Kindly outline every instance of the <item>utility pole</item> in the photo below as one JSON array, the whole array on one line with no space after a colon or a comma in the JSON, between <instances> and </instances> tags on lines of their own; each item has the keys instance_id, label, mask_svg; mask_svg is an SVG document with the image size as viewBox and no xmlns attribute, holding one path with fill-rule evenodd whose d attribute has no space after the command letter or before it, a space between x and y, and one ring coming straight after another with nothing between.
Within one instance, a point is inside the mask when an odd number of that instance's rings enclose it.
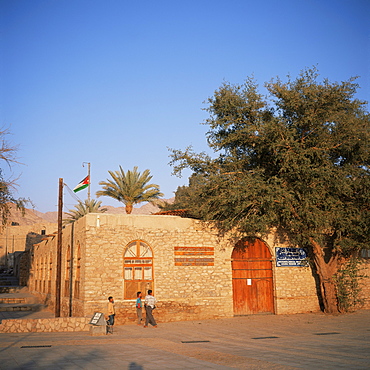
<instances>
[{"instance_id":1,"label":"utility pole","mask_svg":"<svg viewBox=\"0 0 370 370\"><path fill-rule=\"evenodd\" d=\"M90 193L91 181L90 166L91 166L90 162L83 162L83 168L85 163L88 165L88 176L89 180L88 191L88 200L90 203Z\"/></svg>"},{"instance_id":2,"label":"utility pole","mask_svg":"<svg viewBox=\"0 0 370 370\"><path fill-rule=\"evenodd\" d=\"M58 221L57 244L57 250L56 273L56 282L55 303L55 317L60 317L61 299L61 274L62 252L62 220L63 198L63 178L59 178L59 187L58 210Z\"/></svg>"},{"instance_id":3,"label":"utility pole","mask_svg":"<svg viewBox=\"0 0 370 370\"><path fill-rule=\"evenodd\" d=\"M70 257L69 284L69 288L70 286L69 293L69 317L72 317L73 315L73 276L74 262L73 264L74 258L74 221L71 226L71 242Z\"/></svg>"}]
</instances>

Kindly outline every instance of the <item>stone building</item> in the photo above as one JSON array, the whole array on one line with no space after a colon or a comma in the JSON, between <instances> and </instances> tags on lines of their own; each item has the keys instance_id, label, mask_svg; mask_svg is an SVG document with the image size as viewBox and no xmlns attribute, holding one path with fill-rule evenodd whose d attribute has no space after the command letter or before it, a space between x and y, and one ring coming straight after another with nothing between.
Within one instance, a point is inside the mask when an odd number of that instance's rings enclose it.
<instances>
[{"instance_id":1,"label":"stone building","mask_svg":"<svg viewBox=\"0 0 370 370\"><path fill-rule=\"evenodd\" d=\"M17 222L10 221L7 224L0 227L0 268L3 269L11 268L15 267L14 260L19 253L17 252L22 252L31 248L33 244L39 242L47 235L55 231L57 224L45 221L41 223L33 223L21 225Z\"/></svg>"},{"instance_id":2,"label":"stone building","mask_svg":"<svg viewBox=\"0 0 370 370\"><path fill-rule=\"evenodd\" d=\"M154 215L89 214L63 230L61 273L61 316L92 316L94 312L106 312L108 296L113 296L116 304L116 320L118 324L135 321L135 300L137 290L145 293L150 287L159 301L154 314L159 322L181 320L208 319L260 313L288 314L320 311L315 278L310 267L305 264L306 250L299 248L289 248L270 237L265 240L241 240L231 244L225 239L219 239L214 231L207 229L201 221L176 216ZM53 235L35 245L32 252L32 261L28 284L31 292L40 295L52 308L55 303L57 235Z\"/></svg>"}]
</instances>

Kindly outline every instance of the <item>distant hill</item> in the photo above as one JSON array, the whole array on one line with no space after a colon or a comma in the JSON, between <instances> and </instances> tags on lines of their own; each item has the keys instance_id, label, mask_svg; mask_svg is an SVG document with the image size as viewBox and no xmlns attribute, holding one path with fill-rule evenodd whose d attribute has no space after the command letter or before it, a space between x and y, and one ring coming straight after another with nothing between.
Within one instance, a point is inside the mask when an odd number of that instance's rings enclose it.
<instances>
[{"instance_id":1,"label":"distant hill","mask_svg":"<svg viewBox=\"0 0 370 370\"><path fill-rule=\"evenodd\" d=\"M10 212L9 222L18 225L22 226L36 224L40 224L46 221L47 222L56 222L45 218L44 219L44 214L35 210L29 209L25 209L25 213L24 214L19 210L17 209L15 205L11 204L10 205Z\"/></svg>"},{"instance_id":2,"label":"distant hill","mask_svg":"<svg viewBox=\"0 0 370 370\"><path fill-rule=\"evenodd\" d=\"M132 214L142 214L149 215L160 211L160 208L149 203L137 208L133 208ZM125 207L102 206L103 208L107 208L107 212L105 213L118 214L126 214L125 209Z\"/></svg>"},{"instance_id":3,"label":"distant hill","mask_svg":"<svg viewBox=\"0 0 370 370\"><path fill-rule=\"evenodd\" d=\"M30 209L26 209L24 216L23 216L21 211L17 210L14 205L10 205L11 207L11 216L9 217L9 221L20 225L20 226L46 222L53 223L57 223L58 217L58 212L49 212L43 213L36 210ZM159 207L153 205L148 203L140 207L134 208L132 214L138 214L149 215L160 211ZM106 206L101 206L108 209L106 213L115 214L126 214L124 206L120 207ZM174 198L169 199L162 199L169 203L174 203ZM66 213L63 213L63 219L68 217Z\"/></svg>"}]
</instances>

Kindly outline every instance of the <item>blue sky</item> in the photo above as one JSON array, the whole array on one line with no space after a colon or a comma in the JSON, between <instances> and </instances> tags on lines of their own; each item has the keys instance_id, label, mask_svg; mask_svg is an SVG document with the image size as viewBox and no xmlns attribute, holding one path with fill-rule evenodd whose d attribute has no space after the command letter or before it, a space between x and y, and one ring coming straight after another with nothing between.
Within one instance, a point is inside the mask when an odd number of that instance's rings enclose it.
<instances>
[{"instance_id":1,"label":"blue sky","mask_svg":"<svg viewBox=\"0 0 370 370\"><path fill-rule=\"evenodd\" d=\"M8 176L19 177L16 196L29 197L40 212L57 211L59 177L72 189L87 174L87 167L82 162L91 162L91 195L101 188L98 183L109 178L108 170L117 170L120 164L125 171L138 165L140 172L149 168L153 176L152 182L159 184L166 198L171 198L178 186L187 184L187 174L181 179L171 175L168 148L183 149L192 144L197 152L207 150L205 135L207 127L201 124L207 116L204 102L223 82L240 83L253 74L264 93L263 83L277 76L284 78L289 74L294 77L305 67L317 66L321 76L334 81L348 80L351 76L360 76L358 98L369 101L370 95L370 0L262 0L258 1L236 0L143 1L107 0L0 0L0 126L10 130L9 142L18 146L18 156L23 165L14 165L10 171L5 163L0 164ZM65 190L65 212L77 202ZM105 197L100 199L105 205L123 206L116 201ZM77 194L82 201L88 196L86 190Z\"/></svg>"}]
</instances>

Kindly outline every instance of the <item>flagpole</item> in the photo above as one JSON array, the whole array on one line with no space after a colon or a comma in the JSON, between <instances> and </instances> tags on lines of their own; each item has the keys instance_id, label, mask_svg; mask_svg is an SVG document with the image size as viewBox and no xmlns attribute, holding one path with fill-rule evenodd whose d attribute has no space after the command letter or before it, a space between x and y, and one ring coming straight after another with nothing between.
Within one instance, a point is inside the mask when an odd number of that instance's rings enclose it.
<instances>
[{"instance_id":1,"label":"flagpole","mask_svg":"<svg viewBox=\"0 0 370 370\"><path fill-rule=\"evenodd\" d=\"M59 185L58 208L58 223L57 242L56 275L55 308L55 317L60 317L61 313L61 275L62 253L62 220L63 198L63 178L59 178Z\"/></svg>"},{"instance_id":2,"label":"flagpole","mask_svg":"<svg viewBox=\"0 0 370 370\"><path fill-rule=\"evenodd\" d=\"M83 162L83 168L85 163L88 165L88 175L89 179L88 192L88 200L90 203L90 190L91 182L90 167L91 166L90 162Z\"/></svg>"}]
</instances>

